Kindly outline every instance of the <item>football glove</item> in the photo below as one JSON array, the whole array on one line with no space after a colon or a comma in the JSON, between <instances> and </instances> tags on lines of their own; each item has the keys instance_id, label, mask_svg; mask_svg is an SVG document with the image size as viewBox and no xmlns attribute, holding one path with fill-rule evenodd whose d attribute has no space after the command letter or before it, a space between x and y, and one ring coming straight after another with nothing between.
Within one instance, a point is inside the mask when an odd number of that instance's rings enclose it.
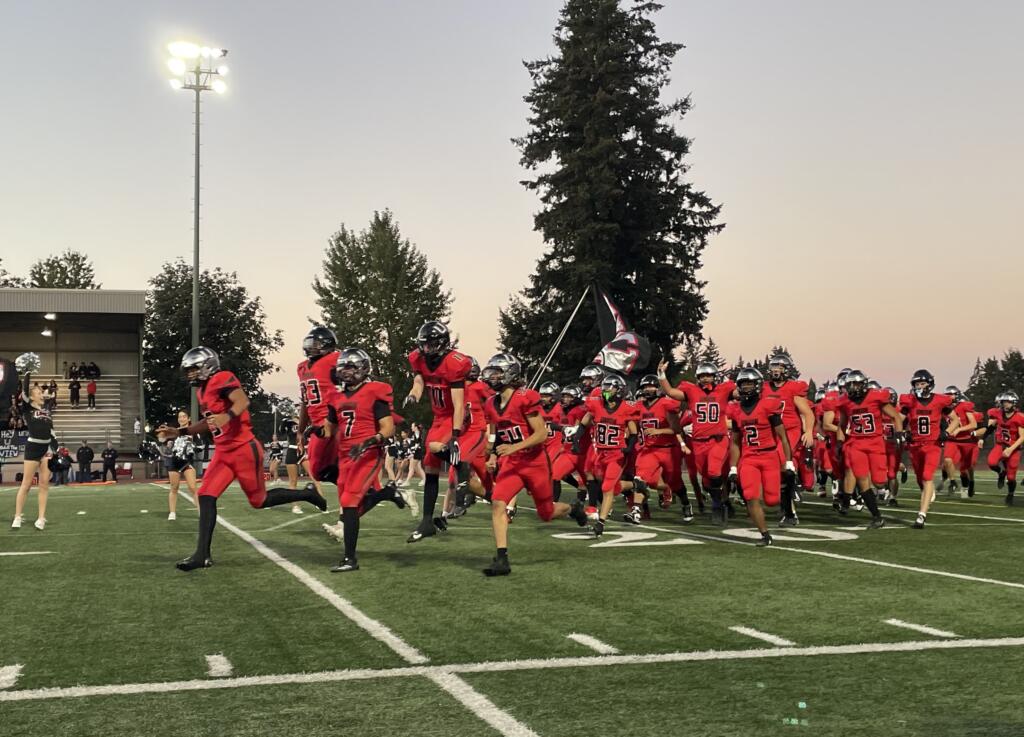
<instances>
[{"instance_id":1,"label":"football glove","mask_svg":"<svg viewBox=\"0 0 1024 737\"><path fill-rule=\"evenodd\" d=\"M352 448L350 450L348 455L351 460L355 460L365 452L369 448L374 445L374 438L370 438L362 441Z\"/></svg>"},{"instance_id":2,"label":"football glove","mask_svg":"<svg viewBox=\"0 0 1024 737\"><path fill-rule=\"evenodd\" d=\"M404 408L408 407L408 406L417 402L416 398L411 394L409 394L403 399L402 406Z\"/></svg>"},{"instance_id":3,"label":"football glove","mask_svg":"<svg viewBox=\"0 0 1024 737\"><path fill-rule=\"evenodd\" d=\"M448 443L447 448L449 459L449 464L452 466L457 466L460 461L460 450L458 440L453 437Z\"/></svg>"}]
</instances>

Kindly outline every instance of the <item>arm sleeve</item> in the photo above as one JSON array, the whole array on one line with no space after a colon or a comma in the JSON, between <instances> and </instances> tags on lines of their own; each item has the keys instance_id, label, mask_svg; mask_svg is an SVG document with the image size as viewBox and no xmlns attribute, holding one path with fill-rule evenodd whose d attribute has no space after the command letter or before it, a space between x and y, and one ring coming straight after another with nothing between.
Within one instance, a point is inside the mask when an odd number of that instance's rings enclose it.
<instances>
[{"instance_id":1,"label":"arm sleeve","mask_svg":"<svg viewBox=\"0 0 1024 737\"><path fill-rule=\"evenodd\" d=\"M770 424L773 428L782 425L783 423L780 415L776 414L770 414L768 418Z\"/></svg>"},{"instance_id":2,"label":"arm sleeve","mask_svg":"<svg viewBox=\"0 0 1024 737\"><path fill-rule=\"evenodd\" d=\"M380 399L375 399L373 406L374 419L378 421L386 417L391 416L391 405L386 400Z\"/></svg>"},{"instance_id":3,"label":"arm sleeve","mask_svg":"<svg viewBox=\"0 0 1024 737\"><path fill-rule=\"evenodd\" d=\"M333 405L329 405L327 413L327 420L332 424L338 425L338 420L337 413Z\"/></svg>"}]
</instances>

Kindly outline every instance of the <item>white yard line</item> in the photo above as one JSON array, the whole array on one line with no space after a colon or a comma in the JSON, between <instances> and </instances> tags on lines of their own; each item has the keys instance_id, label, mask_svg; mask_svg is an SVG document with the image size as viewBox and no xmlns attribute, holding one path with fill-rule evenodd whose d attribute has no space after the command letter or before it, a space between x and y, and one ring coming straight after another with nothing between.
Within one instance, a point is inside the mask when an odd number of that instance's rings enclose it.
<instances>
[{"instance_id":1,"label":"white yard line","mask_svg":"<svg viewBox=\"0 0 1024 737\"><path fill-rule=\"evenodd\" d=\"M453 697L474 714L501 734L507 737L540 737L535 732L496 705L459 676L451 672L439 671L429 674L427 678Z\"/></svg>"},{"instance_id":2,"label":"white yard line","mask_svg":"<svg viewBox=\"0 0 1024 737\"><path fill-rule=\"evenodd\" d=\"M4 666L0 667L0 689L9 689L14 687L23 667L20 663L14 665Z\"/></svg>"},{"instance_id":3,"label":"white yard line","mask_svg":"<svg viewBox=\"0 0 1024 737\"><path fill-rule=\"evenodd\" d=\"M933 515L965 518L1024 524L1024 519L1019 519L1008 517L1000 517L988 515L978 515L950 512L942 512L929 510L929 516ZM918 509L907 507L880 507L883 516L891 514L905 514L917 516ZM812 506L831 507L831 503L820 502L804 501L800 503Z\"/></svg>"},{"instance_id":4,"label":"white yard line","mask_svg":"<svg viewBox=\"0 0 1024 737\"><path fill-rule=\"evenodd\" d=\"M785 545L774 545L764 550L794 552L850 562L859 563L943 577L1020 589L1024 589L1024 583L1005 581L907 565L892 563L884 561L861 558L822 551L798 548ZM706 540L750 546L754 543L738 539L690 532L681 530L643 525L642 528Z\"/></svg>"},{"instance_id":5,"label":"white yard line","mask_svg":"<svg viewBox=\"0 0 1024 737\"><path fill-rule=\"evenodd\" d=\"M229 660L221 653L206 656L208 675L214 678L219 678L230 677L233 672L233 667Z\"/></svg>"},{"instance_id":6,"label":"white yard line","mask_svg":"<svg viewBox=\"0 0 1024 737\"><path fill-rule=\"evenodd\" d=\"M218 517L218 524L250 544L261 554L285 570L376 639L384 643L407 662L415 664L428 662L428 658L392 632L387 626L365 614L346 599L342 597L303 569L285 558L248 533L222 517Z\"/></svg>"},{"instance_id":7,"label":"white yard line","mask_svg":"<svg viewBox=\"0 0 1024 737\"><path fill-rule=\"evenodd\" d=\"M765 641L771 644L781 647L786 647L795 646L796 643L781 637L751 628L743 626L730 626L728 629L737 633Z\"/></svg>"},{"instance_id":8,"label":"white yard line","mask_svg":"<svg viewBox=\"0 0 1024 737\"><path fill-rule=\"evenodd\" d=\"M620 651L616 648L593 637L585 634L576 633L572 633L566 636L568 639L572 640L601 654L618 654Z\"/></svg>"},{"instance_id":9,"label":"white yard line","mask_svg":"<svg viewBox=\"0 0 1024 737\"><path fill-rule=\"evenodd\" d=\"M27 551L25 552L0 552L0 556L26 556L35 555L54 554L56 551Z\"/></svg>"},{"instance_id":10,"label":"white yard line","mask_svg":"<svg viewBox=\"0 0 1024 737\"><path fill-rule=\"evenodd\" d=\"M260 532L267 532L274 531L299 523L313 519L319 519L319 515L304 515L300 516L296 515L295 518L274 526L260 530ZM336 516L330 514L330 518L336 520Z\"/></svg>"},{"instance_id":11,"label":"white yard line","mask_svg":"<svg viewBox=\"0 0 1024 737\"><path fill-rule=\"evenodd\" d=\"M388 669L341 670L216 679L35 689L18 691L0 691L0 702L133 694L197 691L272 685L321 683L408 677L429 677L439 674L459 674L658 664L667 663L765 659L788 657L815 657L987 648L1024 647L1024 637L981 639L951 639L886 643L869 643L804 647L779 647L739 650L713 650L635 655L596 655L592 656L481 662L445 665L400 667Z\"/></svg>"},{"instance_id":12,"label":"white yard line","mask_svg":"<svg viewBox=\"0 0 1024 737\"><path fill-rule=\"evenodd\" d=\"M958 634L938 629L923 625L916 624L897 619L886 619L884 623L894 626L915 631L921 633L943 638L960 638Z\"/></svg>"}]
</instances>

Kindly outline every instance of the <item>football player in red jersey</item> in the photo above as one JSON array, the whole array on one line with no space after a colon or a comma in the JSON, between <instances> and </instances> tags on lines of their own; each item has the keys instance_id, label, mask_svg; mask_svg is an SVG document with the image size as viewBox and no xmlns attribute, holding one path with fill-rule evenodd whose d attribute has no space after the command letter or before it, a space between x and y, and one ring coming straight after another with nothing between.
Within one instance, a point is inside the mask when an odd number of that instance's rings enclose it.
<instances>
[{"instance_id":1,"label":"football player in red jersey","mask_svg":"<svg viewBox=\"0 0 1024 737\"><path fill-rule=\"evenodd\" d=\"M547 429L548 439L544 445L553 469L563 451L563 435L562 431L565 423L565 414L560 402L561 394L561 389L555 382L546 382L537 387L540 400L541 415ZM552 475L552 490L554 502L560 501L561 493L561 479Z\"/></svg>"},{"instance_id":2,"label":"football player in red jersey","mask_svg":"<svg viewBox=\"0 0 1024 737\"><path fill-rule=\"evenodd\" d=\"M779 505L781 498L782 472L788 476L796 473L787 436L781 416L783 409L778 398L762 397L763 377L757 369L745 368L739 371L736 378L739 400L728 405L726 411L730 426L730 479L738 479L749 516L762 535L757 546L769 546L774 542L767 528L762 502L769 506ZM785 460L784 467L780 472L777 444L782 444Z\"/></svg>"},{"instance_id":3,"label":"football player in red jersey","mask_svg":"<svg viewBox=\"0 0 1024 737\"><path fill-rule=\"evenodd\" d=\"M922 529L925 524L928 510L935 494L934 475L941 465L943 452L942 445L945 441L947 433L955 433L959 422L953 410L951 396L933 394L935 383L934 377L928 370L917 370L911 380L912 393L900 396L900 410L905 415L910 437L910 457L917 481L922 490L918 516L912 527ZM948 417L948 426L942 426Z\"/></svg>"},{"instance_id":4,"label":"football player in red jersey","mask_svg":"<svg viewBox=\"0 0 1024 737\"><path fill-rule=\"evenodd\" d=\"M596 364L589 364L582 369L579 378L579 384L582 392L585 398L592 396L600 396L601 390L600 385L603 380L605 373L601 366Z\"/></svg>"},{"instance_id":5,"label":"football player in red jersey","mask_svg":"<svg viewBox=\"0 0 1024 737\"><path fill-rule=\"evenodd\" d=\"M393 391L388 383L370 380L372 367L369 355L360 348L347 347L338 352L335 375L340 388L329 408L324 436L336 438L338 454L338 494L341 511L340 519L343 529L344 557L341 563L331 568L331 572L347 572L359 569L356 552L361 516L382 501L391 501L402 510L407 504L392 482L380 489L374 488L383 464L385 441L394 436Z\"/></svg>"},{"instance_id":6,"label":"football player in red jersey","mask_svg":"<svg viewBox=\"0 0 1024 737\"><path fill-rule=\"evenodd\" d=\"M639 413L634 405L626 401L626 384L624 379L616 374L609 374L601 381L601 397L588 397L585 401L586 413L580 422L579 430L573 434L573 441L576 446L578 435L584 429L593 426L591 438L594 450L593 476L600 485L601 501L598 519L592 527L596 536L603 534L605 524L614 502L614 497L624 491L646 492L646 485L640 479L626 480L622 478L638 440L638 425ZM635 507L635 513L639 516L640 510ZM574 446L574 452L580 448Z\"/></svg>"},{"instance_id":7,"label":"football player in red jersey","mask_svg":"<svg viewBox=\"0 0 1024 737\"><path fill-rule=\"evenodd\" d=\"M636 474L647 486L659 489L662 509L670 506L674 491L678 492L682 502L684 522L690 523L694 518L686 487L682 479L681 464L682 453L690 454L688 448L679 453L675 452L680 446L679 402L661 395L659 379L654 375L646 375L639 380L639 401L636 406L640 412L641 446L636 461ZM626 521L636 522L635 518Z\"/></svg>"},{"instance_id":8,"label":"football player in red jersey","mask_svg":"<svg viewBox=\"0 0 1024 737\"><path fill-rule=\"evenodd\" d=\"M718 382L718 368L711 364L699 364L696 370L696 383L681 381L676 388L669 384L666 373L668 362L662 362L658 368L658 377L662 389L669 398L684 402L693 415L692 433L693 453L691 457L705 489L712 497L712 523L725 524L728 498L724 486L723 470L729 459L729 435L726 423L726 408L737 386L733 381Z\"/></svg>"},{"instance_id":9,"label":"football player in red jersey","mask_svg":"<svg viewBox=\"0 0 1024 737\"><path fill-rule=\"evenodd\" d=\"M470 356L471 368L466 380L464 391L466 407L465 428L459 441L460 449L460 460L457 469L449 467L449 487L446 493L442 518L457 518L465 514L466 510L476 502L477 497L483 497L491 487L492 480L486 466L486 457L485 453L487 424L484 408L487 401L495 392L480 379L481 369L476 359Z\"/></svg>"},{"instance_id":10,"label":"football player in red jersey","mask_svg":"<svg viewBox=\"0 0 1024 737\"><path fill-rule=\"evenodd\" d=\"M234 374L220 368L219 358L213 350L201 346L186 351L181 362L181 370L191 385L195 387L202 419L186 427L178 428L162 426L155 432L169 436L193 435L208 432L213 436L215 452L203 475L199 489L199 530L196 550L191 556L178 562L177 569L185 571L210 567L212 538L217 516L217 499L232 481L237 480L253 508L263 508L302 501L310 502L321 511L326 511L327 503L310 485L301 491L283 488L266 489L263 467L263 448L253 435L248 409L250 401Z\"/></svg>"},{"instance_id":11,"label":"football player in red jersey","mask_svg":"<svg viewBox=\"0 0 1024 737\"><path fill-rule=\"evenodd\" d=\"M542 415L539 395L532 390L519 387L523 377L521 365L511 354L499 353L490 359L481 374L482 378L496 393L486 404L488 427L488 464L496 475L491 495L492 511L492 524L496 547L496 554L491 564L483 571L486 576L507 576L511 570L508 558L508 516L505 507L525 488L533 499L538 517L545 522L570 515L581 527L587 523L582 503L578 501L571 505L554 501L552 494L551 467L546 448L549 437Z\"/></svg>"},{"instance_id":12,"label":"football player in red jersey","mask_svg":"<svg viewBox=\"0 0 1024 737\"><path fill-rule=\"evenodd\" d=\"M575 440L573 436L586 412L582 390L577 386L567 386L562 388L560 401L562 412L562 436L561 451L552 458L552 478L558 481L564 480L576 487L581 500L587 498L585 461L591 447L591 438L588 430L582 430L576 443L579 452L573 450Z\"/></svg>"},{"instance_id":13,"label":"football player in red jersey","mask_svg":"<svg viewBox=\"0 0 1024 737\"><path fill-rule=\"evenodd\" d=\"M853 474L863 502L873 515L868 530L884 527L884 521L879 510L877 492L885 488L888 481L887 459L883 429L886 416L892 420L895 427L894 437L898 443L903 439L903 418L890 401L890 396L886 391L869 389L869 378L860 370L850 370L845 378L845 395L835 400L831 408L824 413L823 426L828 430L836 433L838 442L843 443L843 454L848 468ZM847 418L843 426L835 425L835 418L838 413Z\"/></svg>"},{"instance_id":14,"label":"football player in red jersey","mask_svg":"<svg viewBox=\"0 0 1024 737\"><path fill-rule=\"evenodd\" d=\"M886 504L893 507L898 506L897 498L901 481L899 477L901 473L905 476L906 471L902 460L904 443L897 435L896 425L894 421L886 421L883 417L883 423L882 427L886 450L887 486ZM899 395L893 387L886 387L881 390L886 392L890 403L895 407L899 407Z\"/></svg>"},{"instance_id":15,"label":"football player in red jersey","mask_svg":"<svg viewBox=\"0 0 1024 737\"><path fill-rule=\"evenodd\" d=\"M445 463L458 467L460 460L460 439L465 423L465 382L472 368L471 358L453 349L448 327L437 321L429 321L420 328L417 338L417 347L409 355L409 361L414 378L412 387L402 406L419 401L426 390L429 394L433 412L433 421L427 433L423 466L426 474L421 522L406 540L411 543L435 535L438 529L446 529L447 525L443 518L434 516L439 489L439 475Z\"/></svg>"},{"instance_id":16,"label":"football player in red jersey","mask_svg":"<svg viewBox=\"0 0 1024 737\"><path fill-rule=\"evenodd\" d=\"M985 433L994 433L995 443L987 458L988 466L998 474L998 488L1006 487L1007 493L1005 500L1006 505L1013 505L1015 491L1017 484L1016 478L1021 459L1019 451L1024 442L1024 413L1018 412L1019 396L1014 391L1004 391L995 398L997 406L989 410L986 417Z\"/></svg>"},{"instance_id":17,"label":"football player in red jersey","mask_svg":"<svg viewBox=\"0 0 1024 737\"><path fill-rule=\"evenodd\" d=\"M297 371L300 387L300 412L298 422L298 453L300 457L305 451L309 474L318 492L322 494L320 481L334 481L336 474L337 451L335 441L323 434L328 408L336 397L337 391L333 376L337 358L337 339L332 330L322 326L316 326L309 331L303 341L303 351L307 359L298 364Z\"/></svg>"},{"instance_id":18,"label":"football player in red jersey","mask_svg":"<svg viewBox=\"0 0 1024 737\"><path fill-rule=\"evenodd\" d=\"M976 450L976 441L972 434L977 427L973 402L968 401L963 393L954 384L946 387L943 393L952 398L953 408L957 415L959 426L955 433L950 433L944 447L943 467L942 474L943 480L937 488L941 491L945 481L949 480L949 494L956 494L961 487L968 492L969 497L974 495L970 486L973 470L973 463L971 449ZM971 463L969 470L965 468L965 460Z\"/></svg>"},{"instance_id":19,"label":"football player in red jersey","mask_svg":"<svg viewBox=\"0 0 1024 737\"><path fill-rule=\"evenodd\" d=\"M826 393L827 384L816 390L814 407L815 417L815 437L814 458L818 487L818 496L823 498L827 496L826 483L830 480L832 469L827 450L826 439L822 425L824 410L823 405Z\"/></svg>"},{"instance_id":20,"label":"football player in red jersey","mask_svg":"<svg viewBox=\"0 0 1024 737\"><path fill-rule=\"evenodd\" d=\"M782 352L770 357L767 369L768 379L762 391L763 397L778 399L783 407L782 418L794 459L799 459L799 478L793 478L794 484L785 484L782 490L782 506L785 518L796 520L795 501L795 483L798 479L802 488L809 491L813 486L813 472L809 464L803 461L806 451L813 449L815 419L813 410L807 399L808 383L798 380L799 374L791 358ZM784 463L780 449L780 466Z\"/></svg>"}]
</instances>

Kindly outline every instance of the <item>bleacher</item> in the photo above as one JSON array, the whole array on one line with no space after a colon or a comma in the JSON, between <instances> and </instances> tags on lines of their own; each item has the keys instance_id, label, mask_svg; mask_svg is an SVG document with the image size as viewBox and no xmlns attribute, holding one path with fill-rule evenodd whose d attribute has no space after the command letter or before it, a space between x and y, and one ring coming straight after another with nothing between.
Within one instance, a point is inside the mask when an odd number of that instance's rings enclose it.
<instances>
[{"instance_id":1,"label":"bleacher","mask_svg":"<svg viewBox=\"0 0 1024 737\"><path fill-rule=\"evenodd\" d=\"M32 376L32 381L44 385L55 379L58 387L57 406L54 415L54 431L58 441L74 450L82 440L87 440L97 453L108 440L121 452L134 452L139 442L133 432L134 420L139 415L138 398L138 378L133 376L103 376L97 380L96 410L89 410L86 388L88 381L80 379L81 387L79 409L71 409L68 381L61 376L40 374Z\"/></svg>"}]
</instances>

